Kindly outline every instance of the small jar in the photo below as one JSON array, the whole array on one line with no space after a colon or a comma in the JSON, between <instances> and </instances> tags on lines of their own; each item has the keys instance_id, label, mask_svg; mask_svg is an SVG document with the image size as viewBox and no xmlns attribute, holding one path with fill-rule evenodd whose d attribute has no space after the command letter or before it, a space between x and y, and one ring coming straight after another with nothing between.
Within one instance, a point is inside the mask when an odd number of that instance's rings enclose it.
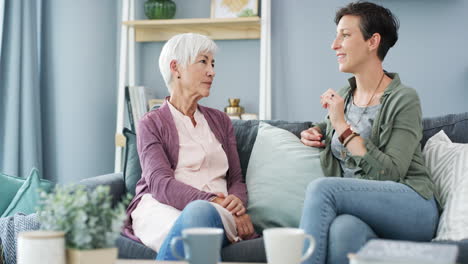
<instances>
[{"instance_id":1,"label":"small jar","mask_svg":"<svg viewBox=\"0 0 468 264\"><path fill-rule=\"evenodd\" d=\"M176 10L176 3L171 0L147 0L144 5L144 7L145 15L150 19L171 19L174 17Z\"/></svg>"},{"instance_id":2,"label":"small jar","mask_svg":"<svg viewBox=\"0 0 468 264\"><path fill-rule=\"evenodd\" d=\"M27 231L25 232L20 232L18 236L17 255L17 263L20 264L38 263L59 264L66 264L65 251L65 238L64 240L65 233L57 231Z\"/></svg>"}]
</instances>

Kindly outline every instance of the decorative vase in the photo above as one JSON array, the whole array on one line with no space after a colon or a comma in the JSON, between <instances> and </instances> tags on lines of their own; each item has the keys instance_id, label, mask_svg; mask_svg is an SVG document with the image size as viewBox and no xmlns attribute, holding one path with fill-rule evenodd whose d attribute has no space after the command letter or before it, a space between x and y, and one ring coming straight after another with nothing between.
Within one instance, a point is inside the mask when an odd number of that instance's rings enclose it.
<instances>
[{"instance_id":1,"label":"decorative vase","mask_svg":"<svg viewBox=\"0 0 468 264\"><path fill-rule=\"evenodd\" d=\"M170 19L174 17L176 10L176 4L171 0L147 0L144 5L144 7L145 15L150 19Z\"/></svg>"},{"instance_id":2,"label":"decorative vase","mask_svg":"<svg viewBox=\"0 0 468 264\"><path fill-rule=\"evenodd\" d=\"M240 118L241 114L245 113L244 112L244 107L243 107L239 105L240 101L240 99L238 98L228 98L229 106L226 106L224 110L226 114L227 114L230 116L236 116Z\"/></svg>"},{"instance_id":3,"label":"decorative vase","mask_svg":"<svg viewBox=\"0 0 468 264\"><path fill-rule=\"evenodd\" d=\"M118 248L106 248L102 249L84 250L70 249L70 247L67 251L67 264L114 264L117 259L118 252Z\"/></svg>"}]
</instances>

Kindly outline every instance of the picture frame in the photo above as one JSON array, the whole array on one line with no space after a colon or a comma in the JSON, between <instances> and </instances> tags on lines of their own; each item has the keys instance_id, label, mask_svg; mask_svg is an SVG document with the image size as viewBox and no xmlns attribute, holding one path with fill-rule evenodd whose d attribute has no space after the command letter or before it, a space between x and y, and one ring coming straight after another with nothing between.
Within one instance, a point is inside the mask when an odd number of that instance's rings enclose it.
<instances>
[{"instance_id":1,"label":"picture frame","mask_svg":"<svg viewBox=\"0 0 468 264\"><path fill-rule=\"evenodd\" d=\"M228 18L247 17L258 16L258 0L211 0L211 18Z\"/></svg>"}]
</instances>

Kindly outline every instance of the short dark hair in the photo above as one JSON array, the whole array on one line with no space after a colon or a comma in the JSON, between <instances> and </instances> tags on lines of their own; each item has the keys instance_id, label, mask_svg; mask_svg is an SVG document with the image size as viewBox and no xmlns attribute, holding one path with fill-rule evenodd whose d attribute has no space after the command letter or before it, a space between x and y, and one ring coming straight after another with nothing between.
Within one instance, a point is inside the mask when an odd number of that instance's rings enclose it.
<instances>
[{"instance_id":1,"label":"short dark hair","mask_svg":"<svg viewBox=\"0 0 468 264\"><path fill-rule=\"evenodd\" d=\"M398 39L399 22L389 9L373 3L361 1L350 3L348 5L340 9L336 12L335 21L337 25L343 16L348 15L360 17L360 29L365 40L371 38L374 33L379 33L381 36L381 40L377 54L379 58L383 61L389 49L394 46Z\"/></svg>"}]
</instances>

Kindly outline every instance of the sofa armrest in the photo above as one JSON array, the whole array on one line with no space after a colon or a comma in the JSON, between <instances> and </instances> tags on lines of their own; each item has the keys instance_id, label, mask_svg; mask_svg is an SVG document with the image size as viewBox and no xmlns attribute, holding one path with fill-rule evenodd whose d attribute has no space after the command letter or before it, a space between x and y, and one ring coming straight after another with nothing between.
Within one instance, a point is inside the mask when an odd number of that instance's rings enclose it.
<instances>
[{"instance_id":1,"label":"sofa armrest","mask_svg":"<svg viewBox=\"0 0 468 264\"><path fill-rule=\"evenodd\" d=\"M113 205L120 201L125 194L125 184L122 173L112 173L110 174L102 175L84 179L78 182L78 185L83 185L86 189L91 190L95 189L98 185L106 185L110 187L110 192L112 196L112 201Z\"/></svg>"}]
</instances>

